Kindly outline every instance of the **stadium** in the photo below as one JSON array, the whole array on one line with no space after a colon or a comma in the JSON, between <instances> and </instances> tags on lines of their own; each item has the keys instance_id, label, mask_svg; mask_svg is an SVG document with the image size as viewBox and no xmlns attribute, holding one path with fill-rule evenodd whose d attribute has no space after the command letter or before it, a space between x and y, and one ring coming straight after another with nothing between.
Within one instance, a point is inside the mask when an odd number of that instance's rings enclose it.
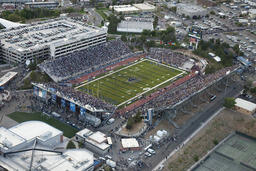
<instances>
[{"instance_id":1,"label":"stadium","mask_svg":"<svg viewBox=\"0 0 256 171\"><path fill-rule=\"evenodd\" d=\"M117 114L121 115L152 108L168 108L182 102L201 90L236 70L237 66L228 67L220 70L213 74L205 75L199 74L200 70L199 66L197 65L198 61L181 52L177 52L170 49L156 48L150 48L147 53L141 52L132 52L126 44L120 40L112 40L89 48L61 56L55 59L49 59L40 64L39 67L42 71L49 75L55 83L33 83L34 87L34 95L42 99L58 105L62 108L75 113L75 116L81 120L85 120L97 127L101 124L103 117L106 113Z\"/></svg>"}]
</instances>

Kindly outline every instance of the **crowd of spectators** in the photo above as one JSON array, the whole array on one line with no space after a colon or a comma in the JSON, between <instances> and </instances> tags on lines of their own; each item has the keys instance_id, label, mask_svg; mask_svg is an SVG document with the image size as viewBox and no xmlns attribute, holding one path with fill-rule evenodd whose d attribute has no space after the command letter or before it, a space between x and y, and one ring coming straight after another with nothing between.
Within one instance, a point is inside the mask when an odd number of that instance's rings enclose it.
<instances>
[{"instance_id":1,"label":"crowd of spectators","mask_svg":"<svg viewBox=\"0 0 256 171\"><path fill-rule=\"evenodd\" d=\"M112 111L116 108L114 106L102 100L92 96L86 93L79 91L76 90L71 87L64 86L60 86L54 83L47 83L43 84L44 88L48 89L50 92L52 87L54 89L56 90L56 94L60 93L60 96L65 97L69 99L71 99L75 102L82 105L83 106L90 105L91 108L92 106L92 109L96 109L98 110L102 109L106 111Z\"/></svg>"},{"instance_id":2,"label":"crowd of spectators","mask_svg":"<svg viewBox=\"0 0 256 171\"><path fill-rule=\"evenodd\" d=\"M185 62L189 60L189 57L181 53L172 51L171 49L157 48L150 48L148 55L148 57L152 58L164 63L169 64L176 67L181 67L183 66Z\"/></svg>"},{"instance_id":3,"label":"crowd of spectators","mask_svg":"<svg viewBox=\"0 0 256 171\"><path fill-rule=\"evenodd\" d=\"M231 66L233 67L228 67L218 71L216 73L207 75L198 75L192 78L179 87L177 88L171 89L171 90L167 92L147 103L144 107L149 108L149 107L153 107L155 108L172 106L180 102L194 94L203 89L207 87L215 81L224 77L229 71L233 71L238 66Z\"/></svg>"},{"instance_id":4,"label":"crowd of spectators","mask_svg":"<svg viewBox=\"0 0 256 171\"><path fill-rule=\"evenodd\" d=\"M38 66L49 75L56 82L76 76L83 73L90 73L97 70L120 61L125 58L132 53L128 46L120 40L116 40L108 42L95 46L60 57L54 60L47 61Z\"/></svg>"}]
</instances>

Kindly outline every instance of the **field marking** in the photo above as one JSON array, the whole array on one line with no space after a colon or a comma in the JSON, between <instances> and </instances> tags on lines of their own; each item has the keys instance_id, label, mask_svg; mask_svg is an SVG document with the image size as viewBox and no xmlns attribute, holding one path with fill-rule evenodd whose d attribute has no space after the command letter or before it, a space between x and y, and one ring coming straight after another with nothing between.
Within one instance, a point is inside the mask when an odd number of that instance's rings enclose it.
<instances>
[{"instance_id":1,"label":"field marking","mask_svg":"<svg viewBox=\"0 0 256 171\"><path fill-rule=\"evenodd\" d=\"M175 76L163 82L162 82L159 84L153 87L148 89L149 90L144 91L137 95L117 105L117 107L118 107L129 102L130 101L137 98L137 97L141 96L146 93L164 84L167 82L168 82L176 78L177 77L178 77L183 74L187 72L183 71L181 72L183 73L178 74Z\"/></svg>"},{"instance_id":2,"label":"field marking","mask_svg":"<svg viewBox=\"0 0 256 171\"><path fill-rule=\"evenodd\" d=\"M104 78L113 74L121 71L128 68L138 64L145 61L153 62L159 65L161 65L165 67L170 68L177 71L181 72L181 73L174 76L169 79L168 79L164 81L159 84L158 84L151 88L149 88L145 91L143 91L139 94L121 103L115 106L117 106L118 107L126 103L127 103L132 100L137 98L137 97L141 96L146 93L172 80L186 73L187 72L178 68L175 68L171 66L164 64L163 64L152 59L141 59L141 60L125 67L115 71L113 71L103 76L88 82L77 87L74 89L77 89L84 86L92 83L96 81ZM159 80L158 78L157 80ZM130 94L129 92L128 94Z\"/></svg>"},{"instance_id":3,"label":"field marking","mask_svg":"<svg viewBox=\"0 0 256 171\"><path fill-rule=\"evenodd\" d=\"M143 59L138 62L136 62L132 64L120 69L109 73L103 76L88 82L77 87L74 89L77 89L81 87L96 81L100 79L102 79L115 73L123 70L135 65L140 63L146 60Z\"/></svg>"}]
</instances>

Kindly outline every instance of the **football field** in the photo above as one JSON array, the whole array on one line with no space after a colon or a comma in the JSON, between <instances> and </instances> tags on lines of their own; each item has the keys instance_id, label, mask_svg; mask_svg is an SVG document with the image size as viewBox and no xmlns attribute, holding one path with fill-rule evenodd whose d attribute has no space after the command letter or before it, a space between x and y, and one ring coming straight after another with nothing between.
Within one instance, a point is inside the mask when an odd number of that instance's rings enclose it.
<instances>
[{"instance_id":1,"label":"football field","mask_svg":"<svg viewBox=\"0 0 256 171\"><path fill-rule=\"evenodd\" d=\"M103 76L86 83L77 87L78 90L86 92L94 96L102 99L108 102L117 106L118 107L125 104L128 104L135 100L139 97L148 92L151 91L164 84L166 84L180 77L185 76L186 72L182 70L169 66L147 59L143 59L130 65L115 71L112 71Z\"/></svg>"}]
</instances>

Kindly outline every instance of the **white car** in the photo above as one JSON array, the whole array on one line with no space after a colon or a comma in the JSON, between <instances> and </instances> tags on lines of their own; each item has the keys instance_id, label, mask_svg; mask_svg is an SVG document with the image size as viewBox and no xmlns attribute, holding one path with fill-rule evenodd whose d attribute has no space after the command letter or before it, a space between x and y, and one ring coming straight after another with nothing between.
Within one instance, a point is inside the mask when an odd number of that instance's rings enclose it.
<instances>
[{"instance_id":1,"label":"white car","mask_svg":"<svg viewBox=\"0 0 256 171\"><path fill-rule=\"evenodd\" d=\"M145 154L146 157L151 157L152 156L151 153L147 152Z\"/></svg>"},{"instance_id":2,"label":"white car","mask_svg":"<svg viewBox=\"0 0 256 171\"><path fill-rule=\"evenodd\" d=\"M154 150L149 148L148 151L149 153L154 154L156 153Z\"/></svg>"},{"instance_id":3,"label":"white car","mask_svg":"<svg viewBox=\"0 0 256 171\"><path fill-rule=\"evenodd\" d=\"M106 155L105 158L109 159L113 159L112 158L110 155Z\"/></svg>"}]
</instances>

